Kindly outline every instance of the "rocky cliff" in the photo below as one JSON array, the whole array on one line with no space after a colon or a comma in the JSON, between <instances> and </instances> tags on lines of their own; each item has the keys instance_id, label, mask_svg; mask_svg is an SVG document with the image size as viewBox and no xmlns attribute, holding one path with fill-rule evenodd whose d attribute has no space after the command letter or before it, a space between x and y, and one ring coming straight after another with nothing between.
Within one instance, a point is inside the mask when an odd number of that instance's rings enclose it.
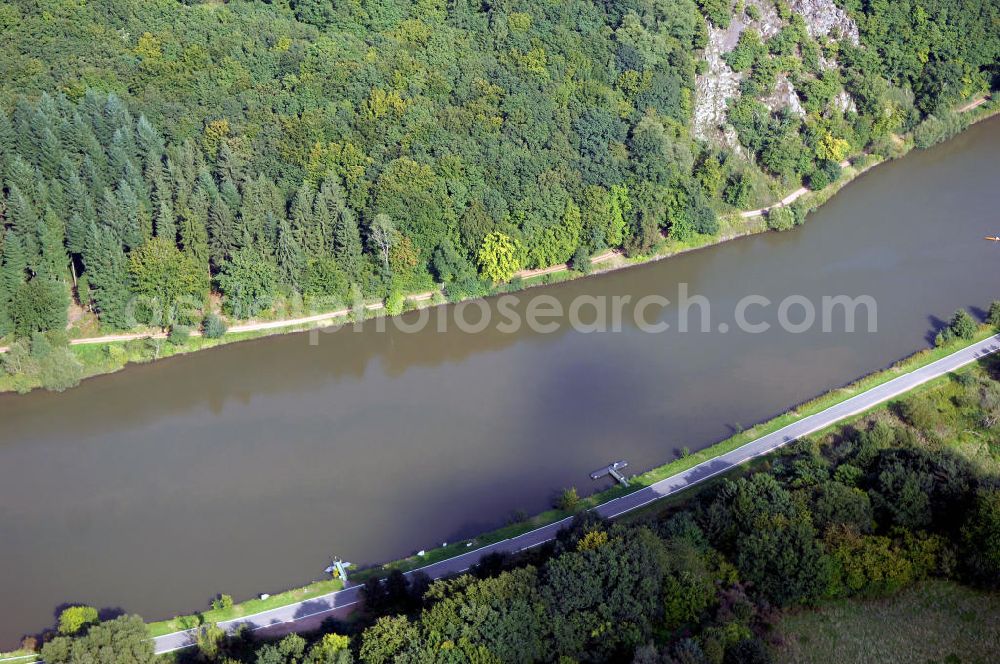
<instances>
[{"instance_id":1,"label":"rocky cliff","mask_svg":"<svg viewBox=\"0 0 1000 664\"><path fill-rule=\"evenodd\" d=\"M708 42L703 55L708 67L697 77L693 127L695 137L738 150L739 145L734 132L726 121L727 101L740 95L741 82L747 74L733 71L722 56L735 48L743 31L749 28L755 29L766 42L790 22L781 18L773 0L745 0L741 11L734 16L728 28L708 25ZM857 45L859 39L857 26L851 17L831 0L790 0L788 8L803 19L809 38L814 40L845 39ZM793 113L803 114L803 109L792 83L785 73L779 73L772 92L761 97L761 101L773 112L786 107ZM833 105L840 111L853 109L854 104L847 92L841 91ZM835 67L836 63L820 56L820 65L825 68Z\"/></svg>"}]
</instances>

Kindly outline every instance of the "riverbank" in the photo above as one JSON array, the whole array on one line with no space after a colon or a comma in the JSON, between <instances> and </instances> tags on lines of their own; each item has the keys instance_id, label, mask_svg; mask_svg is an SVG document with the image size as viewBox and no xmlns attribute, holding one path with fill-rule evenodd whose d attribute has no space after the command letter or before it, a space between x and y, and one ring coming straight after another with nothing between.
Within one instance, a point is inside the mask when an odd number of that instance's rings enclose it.
<instances>
[{"instance_id":1,"label":"riverbank","mask_svg":"<svg viewBox=\"0 0 1000 664\"><path fill-rule=\"evenodd\" d=\"M997 334L997 330L988 325L982 325L973 339L968 341L956 341L939 347L924 349L886 368L863 377L856 381L798 405L776 417L748 428L697 452L683 455L679 458L629 478L629 487L617 485L581 499L577 511L597 507L609 501L637 491L742 447L765 436L846 401L901 376L927 366L972 345L983 342ZM372 576L382 576L395 569L407 571L461 554L472 546L479 547L510 538L529 531L564 519L570 512L552 509L521 522L509 525L470 540L456 542L427 552L422 556L415 556L366 569L351 576L355 580L362 580Z\"/></svg>"},{"instance_id":2,"label":"riverbank","mask_svg":"<svg viewBox=\"0 0 1000 664\"><path fill-rule=\"evenodd\" d=\"M666 237L661 239L648 254L628 256L617 250L609 250L592 258L592 269L585 272L574 270L568 263L517 272L510 282L495 289L490 295L511 292L609 272L652 262L748 236L768 231L767 214L771 209L793 205L801 206L803 216L823 205L845 186L875 166L902 157L914 148L912 135L895 142L892 154L864 153L842 163L843 172L839 179L822 190L814 191L801 187L768 206L747 211L737 211L720 215L718 233L711 235L696 235L684 241ZM122 334L102 335L69 339L70 349L80 363L79 380L123 370L129 363L146 363L227 344L279 334L288 334L386 315L385 302L373 301L359 306L286 319L235 322L221 338L207 339L196 330L185 339L176 343L169 340L166 332L154 329ZM964 114L965 128L1000 112L1000 103L988 96L964 104L957 112ZM46 386L42 377L0 373L0 392L25 392ZM436 290L410 294L404 301L404 311L447 302L443 292ZM0 354L8 348L0 347Z\"/></svg>"},{"instance_id":3,"label":"riverbank","mask_svg":"<svg viewBox=\"0 0 1000 664\"><path fill-rule=\"evenodd\" d=\"M383 561L491 530L517 508L532 515L550 506L553 490L575 484L592 492L587 473L614 458L629 458L633 473L671 460L682 445L698 448L730 436L733 427L765 420L809 396L820 394L928 345L927 334L960 303L984 306L996 297L996 247L980 239L995 232L990 195L1000 134L992 121L945 146L881 168L794 233L767 234L656 264L542 292L570 302L577 294L662 293L666 284L692 282L729 321L729 301L751 291L778 298L785 294L869 293L878 299L880 336L865 337L759 335L737 339L711 335L610 335L402 334L339 334L319 352L300 334L140 367L94 382L68 394L4 398L5 528L14 534L11 556L34 556L35 564L6 580L10 595L24 598L8 616L8 639L50 622L52 608L72 597L101 606L122 605L155 619L206 606L207 594L222 591L246 598L265 590L303 585L322 568L332 540L357 563ZM37 546L39 536L19 530L20 523L60 524L66 510L93 525L73 540L94 553L83 575L80 557ZM198 570L180 577L170 571L185 549L172 538L146 551L161 531L210 541ZM107 509L111 491L132 518L122 529L122 509ZM440 474L418 462L435 458L450 460ZM524 453L545 464L523 473Z\"/></svg>"},{"instance_id":4,"label":"riverbank","mask_svg":"<svg viewBox=\"0 0 1000 664\"><path fill-rule=\"evenodd\" d=\"M844 421L885 405L886 401L912 389L879 396L880 401L859 410L845 403L901 377L909 376L939 361L956 356L966 349L996 339L996 330L983 324L972 340L953 342L943 346L921 351L887 368L864 377L855 382L797 406L784 414L740 432L708 448L672 461L629 479L629 487L615 486L582 499L574 511L550 510L520 522L511 524L469 540L458 541L411 557L362 570L351 575L352 585L350 589L356 592L357 584L369 578L383 576L392 570L409 571L443 565L453 567L452 573L460 571L470 564L467 559L488 553L490 547L509 543L514 538L545 532L570 518L577 511L607 507L622 498L664 483L672 484L693 470L728 454L746 452L753 458L805 435L819 434L830 427L842 425ZM220 622L246 620L267 610L255 601L239 604L226 614L212 612L151 623L150 630L154 637L175 636L211 618ZM336 610L346 609L355 601L353 597L339 600L334 608L320 610L320 601L332 598L333 593L321 598L324 580L298 590L314 600L313 610L317 619ZM797 434L790 430L825 412L837 417L824 426L809 432ZM700 481L732 469L736 464L727 464L704 474L699 472L694 475ZM639 508L661 497L675 493L676 489L668 493L660 491L650 499L636 500ZM920 380L913 387L927 386L944 377ZM611 517L637 508L626 506L612 510ZM773 443L768 440L777 432L783 432ZM839 406L846 409L843 414L831 410ZM761 452L750 446L763 446Z\"/></svg>"}]
</instances>

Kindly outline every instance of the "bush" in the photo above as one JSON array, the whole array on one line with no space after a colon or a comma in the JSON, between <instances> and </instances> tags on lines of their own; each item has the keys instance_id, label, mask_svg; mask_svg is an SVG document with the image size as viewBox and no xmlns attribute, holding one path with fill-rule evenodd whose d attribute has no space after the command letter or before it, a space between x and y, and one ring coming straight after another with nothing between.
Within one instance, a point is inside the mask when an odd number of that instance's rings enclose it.
<instances>
[{"instance_id":1,"label":"bush","mask_svg":"<svg viewBox=\"0 0 1000 664\"><path fill-rule=\"evenodd\" d=\"M803 200L796 200L790 207L794 220L794 224L797 226L804 224L807 217L811 209Z\"/></svg>"},{"instance_id":2,"label":"bush","mask_svg":"<svg viewBox=\"0 0 1000 664\"><path fill-rule=\"evenodd\" d=\"M220 627L214 623L210 623L201 627L197 632L195 636L195 643L202 657L209 662L215 661L221 650L226 637L226 632Z\"/></svg>"},{"instance_id":3,"label":"bush","mask_svg":"<svg viewBox=\"0 0 1000 664\"><path fill-rule=\"evenodd\" d=\"M730 24L732 16L732 0L698 0L698 5L707 19L714 25L721 28L728 28Z\"/></svg>"},{"instance_id":4,"label":"bush","mask_svg":"<svg viewBox=\"0 0 1000 664\"><path fill-rule=\"evenodd\" d=\"M987 317L987 323L995 327L1000 332L1000 300L996 300L991 303Z\"/></svg>"},{"instance_id":5,"label":"bush","mask_svg":"<svg viewBox=\"0 0 1000 664\"><path fill-rule=\"evenodd\" d=\"M221 594L212 600L211 606L213 610L220 611L230 610L233 606L233 600L231 596L226 594Z\"/></svg>"},{"instance_id":6,"label":"bush","mask_svg":"<svg viewBox=\"0 0 1000 664\"><path fill-rule=\"evenodd\" d=\"M762 41L758 32L751 28L747 28L741 35L735 48L722 56L724 60L735 72L742 72L751 68L758 59L767 55L767 50Z\"/></svg>"},{"instance_id":7,"label":"bush","mask_svg":"<svg viewBox=\"0 0 1000 664\"><path fill-rule=\"evenodd\" d=\"M187 342L190 336L190 328L184 325L173 325L170 330L168 337L169 342L174 345L182 345Z\"/></svg>"},{"instance_id":8,"label":"bush","mask_svg":"<svg viewBox=\"0 0 1000 664\"><path fill-rule=\"evenodd\" d=\"M103 664L129 664L146 663L155 661L152 642L146 625L139 616L121 616L113 620L107 621L91 626L84 636L74 638L66 636L59 636L43 646L40 657L48 664L76 664L82 662L99 662Z\"/></svg>"},{"instance_id":9,"label":"bush","mask_svg":"<svg viewBox=\"0 0 1000 664\"><path fill-rule=\"evenodd\" d=\"M823 189L835 182L840 178L842 171L840 164L834 161L826 160L821 163L808 177L808 187L814 191L818 191Z\"/></svg>"},{"instance_id":10,"label":"bush","mask_svg":"<svg viewBox=\"0 0 1000 664\"><path fill-rule=\"evenodd\" d=\"M570 487L562 491L556 500L554 505L557 509L570 512L575 511L579 505L580 500L577 491L575 487Z\"/></svg>"},{"instance_id":11,"label":"bush","mask_svg":"<svg viewBox=\"0 0 1000 664\"><path fill-rule=\"evenodd\" d=\"M795 225L795 215L789 208L783 206L771 208L768 212L767 217L768 226L771 230L782 231L791 229Z\"/></svg>"},{"instance_id":12,"label":"bush","mask_svg":"<svg viewBox=\"0 0 1000 664\"><path fill-rule=\"evenodd\" d=\"M65 609L60 613L58 621L58 630L60 634L68 636L76 635L86 626L98 622L98 613L96 609L89 606L82 605L80 606L72 606Z\"/></svg>"},{"instance_id":13,"label":"bush","mask_svg":"<svg viewBox=\"0 0 1000 664\"><path fill-rule=\"evenodd\" d=\"M585 274L589 274L592 270L592 262L589 253L584 246L580 245L572 256L571 262L573 269Z\"/></svg>"},{"instance_id":14,"label":"bush","mask_svg":"<svg viewBox=\"0 0 1000 664\"><path fill-rule=\"evenodd\" d=\"M67 347L56 347L40 363L40 378L42 386L49 390L60 392L78 385L83 376L83 365L74 353Z\"/></svg>"},{"instance_id":15,"label":"bush","mask_svg":"<svg viewBox=\"0 0 1000 664\"><path fill-rule=\"evenodd\" d=\"M202 326L203 333L206 338L213 339L222 337L227 331L227 326L225 322L220 316L211 313L206 315L203 321Z\"/></svg>"},{"instance_id":16,"label":"bush","mask_svg":"<svg viewBox=\"0 0 1000 664\"><path fill-rule=\"evenodd\" d=\"M11 344L9 351L0 357L4 370L10 375L24 377L25 381L15 384L18 391L27 391L39 385L53 391L62 391L78 384L83 375L83 365L70 348L65 333L61 333L34 334L30 341L23 339Z\"/></svg>"},{"instance_id":17,"label":"bush","mask_svg":"<svg viewBox=\"0 0 1000 664\"><path fill-rule=\"evenodd\" d=\"M393 316L399 315L403 311L405 300L404 295L398 290L394 289L388 295L385 302L385 309L388 315Z\"/></svg>"},{"instance_id":18,"label":"bush","mask_svg":"<svg viewBox=\"0 0 1000 664\"><path fill-rule=\"evenodd\" d=\"M938 412L931 402L922 398L914 397L901 402L898 407L898 414L903 420L912 426L923 431L931 431L940 423L940 417Z\"/></svg>"},{"instance_id":19,"label":"bush","mask_svg":"<svg viewBox=\"0 0 1000 664\"><path fill-rule=\"evenodd\" d=\"M963 309L958 309L955 313L950 322L948 328L954 337L965 340L969 340L974 338L978 328L977 324L968 312Z\"/></svg>"},{"instance_id":20,"label":"bush","mask_svg":"<svg viewBox=\"0 0 1000 664\"><path fill-rule=\"evenodd\" d=\"M817 169L807 176L807 183L809 188L814 191L819 191L827 187L831 182L826 172L821 169Z\"/></svg>"},{"instance_id":21,"label":"bush","mask_svg":"<svg viewBox=\"0 0 1000 664\"><path fill-rule=\"evenodd\" d=\"M727 203L739 209L745 209L750 205L753 195L753 182L751 176L745 171L738 174L732 174L728 180L723 192L723 200Z\"/></svg>"},{"instance_id":22,"label":"bush","mask_svg":"<svg viewBox=\"0 0 1000 664\"><path fill-rule=\"evenodd\" d=\"M966 122L960 115L948 112L939 117L931 115L918 125L913 132L915 145L921 149L925 149L950 138L964 129Z\"/></svg>"}]
</instances>

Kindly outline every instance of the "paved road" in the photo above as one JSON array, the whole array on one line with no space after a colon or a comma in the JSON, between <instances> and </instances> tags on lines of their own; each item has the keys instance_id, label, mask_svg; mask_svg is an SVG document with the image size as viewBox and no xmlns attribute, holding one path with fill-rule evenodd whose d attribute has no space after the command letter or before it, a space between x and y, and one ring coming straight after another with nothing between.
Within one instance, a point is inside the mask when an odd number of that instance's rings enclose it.
<instances>
[{"instance_id":1,"label":"paved road","mask_svg":"<svg viewBox=\"0 0 1000 664\"><path fill-rule=\"evenodd\" d=\"M605 518L614 518L725 472L756 457L769 453L799 438L815 432L893 398L926 382L1000 350L1000 335L996 335L914 371L903 375L744 445L736 449L637 491L598 506L595 511ZM230 631L244 623L253 630L276 634L313 629L327 617L342 615L359 601L359 585L324 596L219 624ZM433 579L455 574L466 570L483 556L495 552L517 552L552 540L560 528L565 527L572 519L566 519L425 567L420 569ZM179 632L155 638L156 653L163 653L192 645L192 633Z\"/></svg>"}]
</instances>

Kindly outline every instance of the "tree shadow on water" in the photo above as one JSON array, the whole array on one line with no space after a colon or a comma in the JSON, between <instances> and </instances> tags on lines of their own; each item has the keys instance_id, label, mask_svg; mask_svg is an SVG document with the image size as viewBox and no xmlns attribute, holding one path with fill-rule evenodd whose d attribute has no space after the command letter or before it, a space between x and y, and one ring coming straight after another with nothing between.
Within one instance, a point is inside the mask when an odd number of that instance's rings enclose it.
<instances>
[{"instance_id":1,"label":"tree shadow on water","mask_svg":"<svg viewBox=\"0 0 1000 664\"><path fill-rule=\"evenodd\" d=\"M930 325L930 329L925 336L925 339L929 344L934 345L937 335L948 326L948 322L934 315L929 315L928 320Z\"/></svg>"}]
</instances>

